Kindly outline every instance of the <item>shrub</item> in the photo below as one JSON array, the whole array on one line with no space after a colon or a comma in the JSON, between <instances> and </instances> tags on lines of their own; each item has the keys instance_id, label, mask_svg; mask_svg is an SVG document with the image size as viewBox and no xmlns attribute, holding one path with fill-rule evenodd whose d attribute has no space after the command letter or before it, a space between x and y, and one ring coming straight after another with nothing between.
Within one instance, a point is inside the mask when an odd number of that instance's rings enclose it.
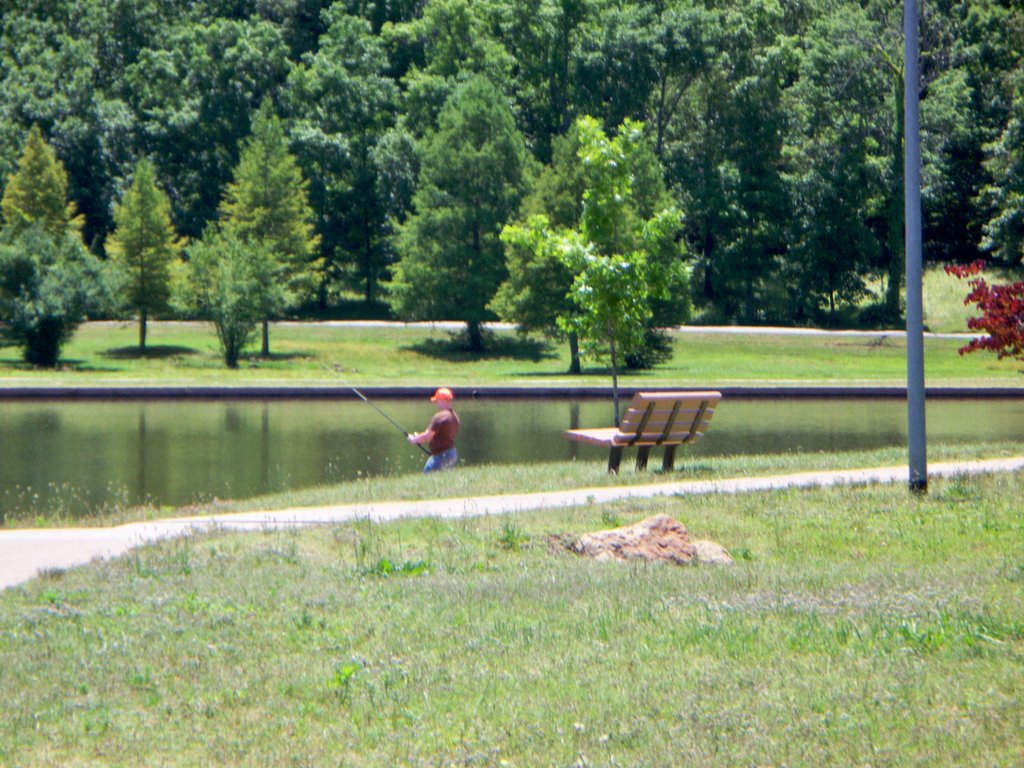
<instances>
[{"instance_id":1,"label":"shrub","mask_svg":"<svg viewBox=\"0 0 1024 768\"><path fill-rule=\"evenodd\" d=\"M189 258L182 278L177 281L174 291L174 303L180 309L206 319L214 325L225 363L230 368L236 368L244 347L253 339L258 322L270 314L270 309L281 306L285 289L275 278L275 265L267 249L256 243L245 242L232 234L220 232L214 228L188 249Z\"/></svg>"},{"instance_id":2,"label":"shrub","mask_svg":"<svg viewBox=\"0 0 1024 768\"><path fill-rule=\"evenodd\" d=\"M0 317L7 325L7 337L22 348L23 358L34 366L54 367L58 363L61 349L89 314L105 311L113 305L116 288L113 277L101 261L84 248L76 233L69 231L56 235L48 233L41 224L37 223L23 229L7 228L0 236Z\"/></svg>"}]
</instances>

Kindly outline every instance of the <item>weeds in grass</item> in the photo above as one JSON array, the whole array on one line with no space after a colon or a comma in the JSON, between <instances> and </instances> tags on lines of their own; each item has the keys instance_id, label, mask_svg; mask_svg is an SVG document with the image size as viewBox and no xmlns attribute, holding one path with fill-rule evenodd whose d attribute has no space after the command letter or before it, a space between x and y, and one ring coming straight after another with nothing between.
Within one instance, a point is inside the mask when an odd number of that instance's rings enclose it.
<instances>
[{"instance_id":1,"label":"weeds in grass","mask_svg":"<svg viewBox=\"0 0 1024 768\"><path fill-rule=\"evenodd\" d=\"M961 474L953 477L945 484L941 498L945 501L953 503L964 503L969 501L974 497L975 492L971 478L967 475Z\"/></svg>"},{"instance_id":2,"label":"weeds in grass","mask_svg":"<svg viewBox=\"0 0 1024 768\"><path fill-rule=\"evenodd\" d=\"M336 665L334 672L328 684L328 688L335 696L342 705L346 705L350 702L352 691L353 682L361 667L360 663L352 661L347 663Z\"/></svg>"},{"instance_id":3,"label":"weeds in grass","mask_svg":"<svg viewBox=\"0 0 1024 768\"><path fill-rule=\"evenodd\" d=\"M362 575L384 577L393 576L414 576L429 573L431 564L422 560L411 561L407 560L397 563L387 558L381 558L369 567L358 569Z\"/></svg>"},{"instance_id":4,"label":"weeds in grass","mask_svg":"<svg viewBox=\"0 0 1024 768\"><path fill-rule=\"evenodd\" d=\"M645 499L461 520L405 520L391 524L355 523L280 534L213 532L159 545L0 593L0 764L320 765L339 762L359 768L383 765L641 765L656 768L685 764L724 768L740 765L927 765L931 768L1019 764L1024 682L1019 674L1024 637L1024 522L1019 507L1023 475L933 481L930 496L915 498L901 486L869 486L735 496ZM662 512L680 519L695 537L717 540L733 552L734 566L685 568L599 562L528 543L587 532L603 514L625 525ZM495 544L505 537L522 542L517 551Z\"/></svg>"},{"instance_id":5,"label":"weeds in grass","mask_svg":"<svg viewBox=\"0 0 1024 768\"><path fill-rule=\"evenodd\" d=\"M1002 570L1008 580L1018 582L1024 583L1024 561L1016 562L1017 563L1006 562Z\"/></svg>"},{"instance_id":6,"label":"weeds in grass","mask_svg":"<svg viewBox=\"0 0 1024 768\"><path fill-rule=\"evenodd\" d=\"M527 542L529 537L517 526L513 523L509 521L504 521L497 539L498 547L508 552L519 552Z\"/></svg>"}]
</instances>

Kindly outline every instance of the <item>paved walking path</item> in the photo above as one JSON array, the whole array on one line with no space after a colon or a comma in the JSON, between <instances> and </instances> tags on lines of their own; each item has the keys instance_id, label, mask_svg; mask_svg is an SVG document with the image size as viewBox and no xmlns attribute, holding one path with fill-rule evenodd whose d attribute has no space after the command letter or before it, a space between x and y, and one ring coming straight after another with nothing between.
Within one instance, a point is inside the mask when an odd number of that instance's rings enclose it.
<instances>
[{"instance_id":1,"label":"paved walking path","mask_svg":"<svg viewBox=\"0 0 1024 768\"><path fill-rule=\"evenodd\" d=\"M508 513L654 496L752 492L794 487L805 488L852 484L908 482L907 466L866 469L810 472L764 477L683 481L627 487L586 488L566 491L432 500L353 504L225 514L128 524L111 528L75 528L0 530L0 590L20 584L47 570L66 569L98 559L118 556L140 545L204 530L260 530L367 520L382 522L411 517L451 518ZM967 474L1020 471L1024 468L1024 456L1002 459L930 464L929 477L944 477Z\"/></svg>"}]
</instances>

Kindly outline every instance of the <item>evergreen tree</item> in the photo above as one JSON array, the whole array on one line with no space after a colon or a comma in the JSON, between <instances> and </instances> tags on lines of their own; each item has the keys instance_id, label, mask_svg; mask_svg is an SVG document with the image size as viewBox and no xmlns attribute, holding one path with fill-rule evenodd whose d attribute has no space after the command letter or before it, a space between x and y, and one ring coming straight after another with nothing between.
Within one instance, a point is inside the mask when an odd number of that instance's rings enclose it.
<instances>
[{"instance_id":1,"label":"evergreen tree","mask_svg":"<svg viewBox=\"0 0 1024 768\"><path fill-rule=\"evenodd\" d=\"M112 259L127 276L127 303L139 313L139 348L145 349L148 316L167 310L170 288L170 270L181 249L170 218L170 200L156 185L153 166L146 160L141 160L136 167L132 183L114 213L116 229L107 243L107 250Z\"/></svg>"},{"instance_id":2,"label":"evergreen tree","mask_svg":"<svg viewBox=\"0 0 1024 768\"><path fill-rule=\"evenodd\" d=\"M38 126L34 124L29 132L17 169L8 180L0 205L5 226L17 233L38 222L43 229L52 236L59 236L68 231L79 232L83 221L76 213L74 203L67 200L68 178L63 165L44 138Z\"/></svg>"},{"instance_id":3,"label":"evergreen tree","mask_svg":"<svg viewBox=\"0 0 1024 768\"><path fill-rule=\"evenodd\" d=\"M314 295L322 262L317 255L318 238L313 232L313 215L308 200L308 186L294 157L290 154L281 121L273 114L271 103L265 100L254 119L252 136L245 143L233 181L228 187L220 208L222 226L243 241L258 244L269 252L276 266L271 279L282 284L286 289L282 306L268 307L263 319L263 338L261 354L269 357L269 320L284 309Z\"/></svg>"},{"instance_id":4,"label":"evergreen tree","mask_svg":"<svg viewBox=\"0 0 1024 768\"><path fill-rule=\"evenodd\" d=\"M414 211L398 233L399 260L390 288L393 308L404 319L454 319L466 322L470 350L482 350L482 323L491 316L486 306L507 274L499 232L518 207L524 183L525 148L505 98L488 80L478 76L459 87L441 112L438 131L424 140L420 185L414 197Z\"/></svg>"},{"instance_id":5,"label":"evergreen tree","mask_svg":"<svg viewBox=\"0 0 1024 768\"><path fill-rule=\"evenodd\" d=\"M325 265L319 300L325 305L329 289L360 287L367 303L378 301L378 288L392 259L387 244L387 217L391 213L382 169L376 159L389 148L385 139L396 120L399 95L397 84L385 75L387 56L378 36L372 35L368 22L342 12L341 3L323 14L330 26L320 40L320 48L292 72L285 100L294 119L292 130L297 157L311 182L310 201L315 210Z\"/></svg>"},{"instance_id":6,"label":"evergreen tree","mask_svg":"<svg viewBox=\"0 0 1024 768\"><path fill-rule=\"evenodd\" d=\"M67 177L62 165L44 139L38 127L32 126L17 170L8 180L0 206L4 215L5 226L0 234L0 319L8 325L8 335L21 345L25 360L31 364L51 367L56 365L62 347L90 312L103 311L112 306L111 281L101 262L84 248L80 232L81 220L66 197Z\"/></svg>"}]
</instances>

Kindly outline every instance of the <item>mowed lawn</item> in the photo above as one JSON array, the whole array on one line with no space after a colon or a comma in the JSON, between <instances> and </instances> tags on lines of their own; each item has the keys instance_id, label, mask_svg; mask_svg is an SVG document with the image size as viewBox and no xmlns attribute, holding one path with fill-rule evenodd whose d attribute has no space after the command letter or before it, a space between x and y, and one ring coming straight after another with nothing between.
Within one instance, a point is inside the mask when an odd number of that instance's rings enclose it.
<instances>
[{"instance_id":1,"label":"mowed lawn","mask_svg":"<svg viewBox=\"0 0 1024 768\"><path fill-rule=\"evenodd\" d=\"M914 496L901 485L646 500L453 521L427 519L382 525L364 523L294 531L194 536L137 550L126 557L44 577L0 594L0 764L7 766L683 766L1015 766L1024 764L1024 522L1020 509L1021 475L934 481L927 496ZM565 547L583 532L634 522L660 512L685 522L694 537L715 540L733 552L735 565L687 567L583 560Z\"/></svg>"},{"instance_id":2,"label":"mowed lawn","mask_svg":"<svg viewBox=\"0 0 1024 768\"><path fill-rule=\"evenodd\" d=\"M95 386L114 384L159 385L338 384L431 386L441 382L454 386L610 386L610 370L603 364L585 360L582 376L568 376L568 345L534 336L524 338L507 329L490 333L484 353L470 354L461 347L456 332L440 327L398 324L379 326L284 323L271 325L271 357L260 358L257 340L236 371L224 367L211 326L199 323L162 322L150 324L146 351L139 351L135 323L89 323L82 326L64 350L61 367L54 371L33 369L21 362L18 348L0 346L0 385ZM880 332L866 335L797 335L785 333L717 333L695 329L672 334L676 353L670 361L651 370L623 372L622 386L675 386L698 387L772 383L802 385L904 384L906 380L906 346L900 334ZM926 382L930 385L1020 385L1020 363L981 353L958 355L963 340L928 336L925 345Z\"/></svg>"},{"instance_id":3,"label":"mowed lawn","mask_svg":"<svg viewBox=\"0 0 1024 768\"><path fill-rule=\"evenodd\" d=\"M250 533L209 532L141 548L119 559L51 573L0 593L0 765L5 766L816 766L1024 766L1024 522L1019 503L1024 475L935 480L924 497L897 485L639 500L462 520L426 519ZM609 385L608 371L598 365L570 378L565 345L498 331L483 355L466 355L446 329L275 323L269 360L246 356L237 372L223 368L210 327L192 323L151 323L149 351L139 354L135 324L89 323L75 335L57 372L29 370L12 347L0 347L0 385L82 386L182 384L533 385ZM898 335L806 335L677 333L675 359L655 370L625 375L623 385L702 387L750 384L903 384L906 348ZM730 550L736 564L725 567L593 562L566 549L583 532L631 523L662 512ZM1019 363L956 353L962 341L929 337L925 346L928 385L1020 385ZM543 490L597 471L610 483L601 467L552 468L538 472L508 467L450 476L462 495ZM294 503L438 496L418 475L367 488L313 489L279 499ZM815 460L785 456L729 461L701 472L716 476L819 467ZM956 459L964 447L942 448Z\"/></svg>"}]
</instances>

